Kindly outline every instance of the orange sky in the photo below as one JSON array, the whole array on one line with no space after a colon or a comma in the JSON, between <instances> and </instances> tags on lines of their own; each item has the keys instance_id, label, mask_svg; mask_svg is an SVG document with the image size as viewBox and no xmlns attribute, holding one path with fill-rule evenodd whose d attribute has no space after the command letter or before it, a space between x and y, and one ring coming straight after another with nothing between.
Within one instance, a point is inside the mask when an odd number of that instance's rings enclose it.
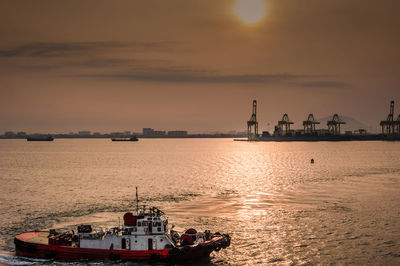
<instances>
[{"instance_id":1,"label":"orange sky","mask_svg":"<svg viewBox=\"0 0 400 266\"><path fill-rule=\"evenodd\" d=\"M212 0L82 1L8 1L0 0L0 133L7 130L34 132L63 132L86 130L106 132L120 130L140 131L143 126L166 130L185 129L192 132L244 130L251 111L251 100L258 99L260 130L267 130L267 123L274 124L286 112L295 123L294 128L301 128L301 123L311 111L318 118L337 113L353 117L367 124L376 126L387 115L390 100L396 100L396 118L400 110L400 34L399 1L340 0L332 1L310 0L266 0L266 17L255 25L247 25L233 13L235 1Z\"/></svg>"}]
</instances>

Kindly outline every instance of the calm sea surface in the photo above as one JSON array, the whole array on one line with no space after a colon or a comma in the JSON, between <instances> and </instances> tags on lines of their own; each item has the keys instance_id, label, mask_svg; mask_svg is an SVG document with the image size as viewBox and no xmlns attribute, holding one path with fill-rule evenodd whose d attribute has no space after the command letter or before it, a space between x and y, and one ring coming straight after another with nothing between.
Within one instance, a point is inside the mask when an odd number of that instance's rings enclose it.
<instances>
[{"instance_id":1,"label":"calm sea surface","mask_svg":"<svg viewBox=\"0 0 400 266\"><path fill-rule=\"evenodd\" d=\"M299 264L400 264L400 142L383 142L259 143L235 142L230 139L142 139L138 142L112 142L107 139L73 140L55 139L54 142L27 142L23 140L0 140L0 263L21 264L50 264L63 262L23 259L13 256L13 238L15 234L29 230L56 228L72 228L81 223L92 223L96 228L115 226L124 212L133 209L135 196L135 186L139 187L139 196L144 204L158 206L168 214L170 223L182 231L186 228L193 227L199 230L209 229L230 234L232 238L231 247L211 255L210 260L201 263L221 265L266 264L280 265ZM310 164L311 157L315 159L315 164Z\"/></svg>"}]
</instances>

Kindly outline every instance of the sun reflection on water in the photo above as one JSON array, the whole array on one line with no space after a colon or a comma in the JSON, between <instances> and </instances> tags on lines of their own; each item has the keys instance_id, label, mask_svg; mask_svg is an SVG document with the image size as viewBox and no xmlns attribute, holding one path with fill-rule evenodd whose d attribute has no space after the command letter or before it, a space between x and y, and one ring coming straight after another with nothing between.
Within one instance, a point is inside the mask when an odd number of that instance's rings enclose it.
<instances>
[{"instance_id":1,"label":"sun reflection on water","mask_svg":"<svg viewBox=\"0 0 400 266\"><path fill-rule=\"evenodd\" d=\"M145 204L158 206L168 214L170 221L183 230L192 227L201 230L207 229L232 234L232 243L229 248L211 256L211 263L232 265L253 264L328 264L334 260L341 264L380 264L392 265L395 257L387 254L398 254L399 216L395 210L399 209L398 193L400 184L399 147L396 143L299 143L260 143L234 142L230 139L206 140L195 139L185 140L167 140L147 139L133 145L115 145L109 141L99 140L60 140L48 145L28 145L24 142L1 142L0 156L1 160L3 199L0 205L3 217L0 227L0 247L4 250L13 250L13 236L18 232L37 229L74 226L79 223L90 222L102 228L118 224L118 217L133 206L135 185L140 188L140 198ZM316 163L310 166L310 158L316 158Z\"/></svg>"}]
</instances>

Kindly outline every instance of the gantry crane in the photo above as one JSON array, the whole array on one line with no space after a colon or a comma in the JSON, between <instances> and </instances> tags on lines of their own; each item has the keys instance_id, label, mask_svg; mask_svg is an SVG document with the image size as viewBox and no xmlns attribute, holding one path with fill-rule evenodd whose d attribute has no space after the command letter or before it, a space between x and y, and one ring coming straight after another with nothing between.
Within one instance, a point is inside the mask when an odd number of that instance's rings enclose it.
<instances>
[{"instance_id":1,"label":"gantry crane","mask_svg":"<svg viewBox=\"0 0 400 266\"><path fill-rule=\"evenodd\" d=\"M382 126L382 135L391 135L395 133L395 126L397 123L394 119L393 114L394 116L394 101L391 101L390 106L390 112L387 117L386 120L382 120L380 123L381 128Z\"/></svg>"},{"instance_id":2,"label":"gantry crane","mask_svg":"<svg viewBox=\"0 0 400 266\"><path fill-rule=\"evenodd\" d=\"M315 126L316 124L320 124L320 122L316 121L312 113L310 115L309 113L307 120L303 121L304 133L314 133L316 131Z\"/></svg>"},{"instance_id":3,"label":"gantry crane","mask_svg":"<svg viewBox=\"0 0 400 266\"><path fill-rule=\"evenodd\" d=\"M256 116L257 112L257 101L255 100L253 100L253 105L252 114L250 120L247 121L248 131L248 138L249 140L253 140L257 138L258 136L258 124ZM252 133L252 127L254 127L254 133Z\"/></svg>"},{"instance_id":4,"label":"gantry crane","mask_svg":"<svg viewBox=\"0 0 400 266\"><path fill-rule=\"evenodd\" d=\"M400 135L400 115L399 113L397 120L393 123L395 123L395 135L396 133L399 137Z\"/></svg>"},{"instance_id":5,"label":"gantry crane","mask_svg":"<svg viewBox=\"0 0 400 266\"><path fill-rule=\"evenodd\" d=\"M290 125L295 123L291 121L290 120L287 114L285 113L280 121L278 121L278 125L280 129L280 131L285 133L285 136L290 130ZM285 127L285 131L284 129Z\"/></svg>"},{"instance_id":6,"label":"gantry crane","mask_svg":"<svg viewBox=\"0 0 400 266\"><path fill-rule=\"evenodd\" d=\"M336 135L340 135L341 125L341 124L345 124L347 123L343 121L339 118L338 114L334 114L332 120L327 121L328 130L331 134Z\"/></svg>"}]
</instances>

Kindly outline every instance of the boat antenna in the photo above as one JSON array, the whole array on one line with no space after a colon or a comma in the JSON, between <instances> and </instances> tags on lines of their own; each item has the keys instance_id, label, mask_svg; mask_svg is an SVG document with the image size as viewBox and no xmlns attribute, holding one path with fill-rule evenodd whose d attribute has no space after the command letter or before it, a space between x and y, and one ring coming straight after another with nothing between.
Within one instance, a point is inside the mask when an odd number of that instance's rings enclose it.
<instances>
[{"instance_id":1,"label":"boat antenna","mask_svg":"<svg viewBox=\"0 0 400 266\"><path fill-rule=\"evenodd\" d=\"M139 201L138 198L138 187L136 187L136 211L138 216L139 207L138 204Z\"/></svg>"}]
</instances>

